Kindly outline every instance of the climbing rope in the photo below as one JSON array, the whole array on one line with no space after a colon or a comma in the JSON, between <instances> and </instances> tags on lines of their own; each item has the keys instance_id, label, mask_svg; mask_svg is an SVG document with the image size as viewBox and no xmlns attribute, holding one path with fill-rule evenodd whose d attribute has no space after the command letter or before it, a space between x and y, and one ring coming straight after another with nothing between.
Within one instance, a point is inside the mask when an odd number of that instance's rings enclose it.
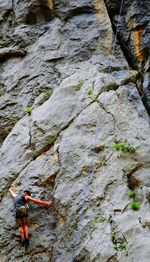
<instances>
[{"instance_id":1,"label":"climbing rope","mask_svg":"<svg viewBox=\"0 0 150 262\"><path fill-rule=\"evenodd\" d=\"M25 247L22 247L22 262L27 262L28 260L26 253L26 251Z\"/></svg>"},{"instance_id":2,"label":"climbing rope","mask_svg":"<svg viewBox=\"0 0 150 262\"><path fill-rule=\"evenodd\" d=\"M92 169L93 164L93 160L94 154L92 153L91 159L90 162L89 169L88 173L87 180L84 185L83 188L83 198L81 207L79 217L77 232L76 233L74 239L72 243L72 260L70 261L74 262L76 249L77 244L81 230L81 223L83 219L83 212L85 207L85 203L87 199L89 186L91 181L92 181L93 175L93 167ZM113 45L112 51L112 55L114 55L116 43L117 41L117 36L119 31L119 27L121 19L121 17L123 6L123 1L125 0L121 0L120 10L119 11L119 16L116 31L114 40ZM97 138L100 130L100 120L97 124L96 129L95 136L92 148L91 147L93 153L95 148L97 142ZM111 71L111 62L109 65L109 75ZM110 59L111 61L111 58Z\"/></svg>"}]
</instances>

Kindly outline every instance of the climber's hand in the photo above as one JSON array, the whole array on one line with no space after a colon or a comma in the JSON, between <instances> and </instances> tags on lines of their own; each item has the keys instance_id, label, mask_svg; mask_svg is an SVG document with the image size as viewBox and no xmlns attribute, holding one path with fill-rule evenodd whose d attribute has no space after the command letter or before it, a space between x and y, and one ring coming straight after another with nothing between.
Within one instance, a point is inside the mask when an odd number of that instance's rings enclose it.
<instances>
[{"instance_id":1,"label":"climber's hand","mask_svg":"<svg viewBox=\"0 0 150 262\"><path fill-rule=\"evenodd\" d=\"M13 190L11 185L10 188L8 190L11 195L11 196L15 198L17 195Z\"/></svg>"},{"instance_id":2,"label":"climber's hand","mask_svg":"<svg viewBox=\"0 0 150 262\"><path fill-rule=\"evenodd\" d=\"M47 206L53 206L54 203L53 202L49 202L48 201Z\"/></svg>"}]
</instances>

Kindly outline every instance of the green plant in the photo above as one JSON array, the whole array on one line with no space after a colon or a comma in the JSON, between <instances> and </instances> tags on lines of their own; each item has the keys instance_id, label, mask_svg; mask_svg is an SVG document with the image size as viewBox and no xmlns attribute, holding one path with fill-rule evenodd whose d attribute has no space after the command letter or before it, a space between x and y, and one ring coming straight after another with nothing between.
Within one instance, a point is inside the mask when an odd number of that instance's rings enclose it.
<instances>
[{"instance_id":1,"label":"green plant","mask_svg":"<svg viewBox=\"0 0 150 262\"><path fill-rule=\"evenodd\" d=\"M128 191L128 197L133 198L135 196L135 192L133 191Z\"/></svg>"},{"instance_id":2,"label":"green plant","mask_svg":"<svg viewBox=\"0 0 150 262\"><path fill-rule=\"evenodd\" d=\"M78 223L76 221L73 225L74 230L77 230L78 228Z\"/></svg>"},{"instance_id":3,"label":"green plant","mask_svg":"<svg viewBox=\"0 0 150 262\"><path fill-rule=\"evenodd\" d=\"M0 97L4 95L5 93L5 91L4 90L0 90Z\"/></svg>"},{"instance_id":4,"label":"green plant","mask_svg":"<svg viewBox=\"0 0 150 262\"><path fill-rule=\"evenodd\" d=\"M126 243L117 243L114 247L115 249L119 251L126 250L127 250L127 246Z\"/></svg>"},{"instance_id":5,"label":"green plant","mask_svg":"<svg viewBox=\"0 0 150 262\"><path fill-rule=\"evenodd\" d=\"M113 231L112 230L111 237L112 242L114 242L116 238L116 233L117 232Z\"/></svg>"},{"instance_id":6,"label":"green plant","mask_svg":"<svg viewBox=\"0 0 150 262\"><path fill-rule=\"evenodd\" d=\"M107 164L107 160L103 160L99 163L103 166L106 166Z\"/></svg>"},{"instance_id":7,"label":"green plant","mask_svg":"<svg viewBox=\"0 0 150 262\"><path fill-rule=\"evenodd\" d=\"M95 226L96 224L105 222L107 218L104 216L102 216L98 218L93 220L89 230L88 229L88 233L87 233L90 238L91 238L93 232L95 228Z\"/></svg>"},{"instance_id":8,"label":"green plant","mask_svg":"<svg viewBox=\"0 0 150 262\"><path fill-rule=\"evenodd\" d=\"M90 239L92 236L92 234L94 230L94 228L92 228L88 230L87 234Z\"/></svg>"},{"instance_id":9,"label":"green plant","mask_svg":"<svg viewBox=\"0 0 150 262\"><path fill-rule=\"evenodd\" d=\"M98 219L98 223L102 223L106 221L107 217L103 216L102 216Z\"/></svg>"},{"instance_id":10,"label":"green plant","mask_svg":"<svg viewBox=\"0 0 150 262\"><path fill-rule=\"evenodd\" d=\"M141 204L135 201L132 201L130 204L131 209L134 210L139 210L141 206Z\"/></svg>"},{"instance_id":11,"label":"green plant","mask_svg":"<svg viewBox=\"0 0 150 262\"><path fill-rule=\"evenodd\" d=\"M92 96L91 102L95 102L97 98L97 96Z\"/></svg>"},{"instance_id":12,"label":"green plant","mask_svg":"<svg viewBox=\"0 0 150 262\"><path fill-rule=\"evenodd\" d=\"M4 191L3 190L2 195L3 198L8 197L9 193L8 191Z\"/></svg>"},{"instance_id":13,"label":"green plant","mask_svg":"<svg viewBox=\"0 0 150 262\"><path fill-rule=\"evenodd\" d=\"M107 218L104 216L102 216L98 218L93 220L92 223L93 225L97 225L96 224L105 222Z\"/></svg>"},{"instance_id":14,"label":"green plant","mask_svg":"<svg viewBox=\"0 0 150 262\"><path fill-rule=\"evenodd\" d=\"M51 145L54 143L57 138L56 134L55 136L50 136L47 141L48 144Z\"/></svg>"},{"instance_id":15,"label":"green plant","mask_svg":"<svg viewBox=\"0 0 150 262\"><path fill-rule=\"evenodd\" d=\"M42 91L46 96L50 97L52 95L52 91L49 87L45 87Z\"/></svg>"},{"instance_id":16,"label":"green plant","mask_svg":"<svg viewBox=\"0 0 150 262\"><path fill-rule=\"evenodd\" d=\"M26 107L24 111L25 113L26 114L31 115L32 109L30 107Z\"/></svg>"},{"instance_id":17,"label":"green plant","mask_svg":"<svg viewBox=\"0 0 150 262\"><path fill-rule=\"evenodd\" d=\"M34 152L33 150L32 155L32 159L35 160L38 156L35 150Z\"/></svg>"},{"instance_id":18,"label":"green plant","mask_svg":"<svg viewBox=\"0 0 150 262\"><path fill-rule=\"evenodd\" d=\"M125 241L123 240L124 241L119 241L119 239L117 239L116 234L117 236L117 232L113 231L111 233L111 238L113 245L114 243L114 248L119 251L126 250L127 250L127 245Z\"/></svg>"},{"instance_id":19,"label":"green plant","mask_svg":"<svg viewBox=\"0 0 150 262\"><path fill-rule=\"evenodd\" d=\"M103 216L102 215L99 219L98 217L97 223L102 223L106 221L107 217Z\"/></svg>"},{"instance_id":20,"label":"green plant","mask_svg":"<svg viewBox=\"0 0 150 262\"><path fill-rule=\"evenodd\" d=\"M80 90L83 86L83 82L78 82L80 83L76 85L75 88L76 91L80 91Z\"/></svg>"},{"instance_id":21,"label":"green plant","mask_svg":"<svg viewBox=\"0 0 150 262\"><path fill-rule=\"evenodd\" d=\"M93 95L93 89L94 88L90 87L86 90L87 94L88 95Z\"/></svg>"},{"instance_id":22,"label":"green plant","mask_svg":"<svg viewBox=\"0 0 150 262\"><path fill-rule=\"evenodd\" d=\"M112 147L114 150L119 151L120 151L125 154L132 154L136 153L136 152L139 147L137 146L130 145L127 141L128 140L120 140L120 141L113 144Z\"/></svg>"}]
</instances>

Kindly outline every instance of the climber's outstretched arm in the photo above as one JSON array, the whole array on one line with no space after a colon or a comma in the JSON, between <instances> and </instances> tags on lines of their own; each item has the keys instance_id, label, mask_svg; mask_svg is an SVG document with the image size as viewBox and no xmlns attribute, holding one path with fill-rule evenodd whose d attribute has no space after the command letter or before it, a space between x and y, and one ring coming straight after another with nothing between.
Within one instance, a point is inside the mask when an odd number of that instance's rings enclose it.
<instances>
[{"instance_id":1,"label":"climber's outstretched arm","mask_svg":"<svg viewBox=\"0 0 150 262\"><path fill-rule=\"evenodd\" d=\"M48 206L52 206L54 204L51 202L46 202L41 200L35 199L30 196L25 196L25 198L28 202L29 201L39 204Z\"/></svg>"},{"instance_id":2,"label":"climber's outstretched arm","mask_svg":"<svg viewBox=\"0 0 150 262\"><path fill-rule=\"evenodd\" d=\"M18 195L12 190L11 186L8 190L12 197L14 198Z\"/></svg>"}]
</instances>

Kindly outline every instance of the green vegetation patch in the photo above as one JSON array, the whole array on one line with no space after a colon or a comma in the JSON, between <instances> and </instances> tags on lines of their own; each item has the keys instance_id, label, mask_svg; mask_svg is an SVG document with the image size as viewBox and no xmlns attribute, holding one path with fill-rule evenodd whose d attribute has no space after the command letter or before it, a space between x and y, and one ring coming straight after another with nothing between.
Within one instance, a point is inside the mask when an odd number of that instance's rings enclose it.
<instances>
[{"instance_id":1,"label":"green vegetation patch","mask_svg":"<svg viewBox=\"0 0 150 262\"><path fill-rule=\"evenodd\" d=\"M50 145L54 144L54 143L57 138L56 134L55 136L50 136L47 141L48 145Z\"/></svg>"},{"instance_id":2,"label":"green vegetation patch","mask_svg":"<svg viewBox=\"0 0 150 262\"><path fill-rule=\"evenodd\" d=\"M94 230L94 228L90 228L87 233L88 237L91 238L92 238L92 234Z\"/></svg>"},{"instance_id":3,"label":"green vegetation patch","mask_svg":"<svg viewBox=\"0 0 150 262\"><path fill-rule=\"evenodd\" d=\"M135 197L135 191L128 191L128 197L132 198Z\"/></svg>"},{"instance_id":4,"label":"green vegetation patch","mask_svg":"<svg viewBox=\"0 0 150 262\"><path fill-rule=\"evenodd\" d=\"M93 95L93 88L91 87L87 88L86 91L87 95L89 95L89 96Z\"/></svg>"},{"instance_id":5,"label":"green vegetation patch","mask_svg":"<svg viewBox=\"0 0 150 262\"><path fill-rule=\"evenodd\" d=\"M102 216L98 218L93 220L92 223L94 225L99 224L97 223L102 223L106 221L107 217L103 216Z\"/></svg>"},{"instance_id":6,"label":"green vegetation patch","mask_svg":"<svg viewBox=\"0 0 150 262\"><path fill-rule=\"evenodd\" d=\"M83 86L83 82L79 82L79 83L75 88L76 91L80 91L80 90Z\"/></svg>"},{"instance_id":7,"label":"green vegetation patch","mask_svg":"<svg viewBox=\"0 0 150 262\"><path fill-rule=\"evenodd\" d=\"M104 223L107 219L108 218L104 216L100 216L99 218L93 220L91 224L90 229L88 231L88 233L87 233L90 238L92 237L92 234L95 228L95 225L100 223Z\"/></svg>"},{"instance_id":8,"label":"green vegetation patch","mask_svg":"<svg viewBox=\"0 0 150 262\"><path fill-rule=\"evenodd\" d=\"M137 146L130 145L127 140L120 140L120 141L113 144L112 147L114 150L122 152L124 154L132 154L136 153L136 152L139 147Z\"/></svg>"},{"instance_id":9,"label":"green vegetation patch","mask_svg":"<svg viewBox=\"0 0 150 262\"><path fill-rule=\"evenodd\" d=\"M25 114L31 115L32 111L33 110L29 107L26 107L24 110Z\"/></svg>"},{"instance_id":10,"label":"green vegetation patch","mask_svg":"<svg viewBox=\"0 0 150 262\"><path fill-rule=\"evenodd\" d=\"M3 191L2 194L3 199L4 198L9 196L9 192L7 191Z\"/></svg>"},{"instance_id":11,"label":"green vegetation patch","mask_svg":"<svg viewBox=\"0 0 150 262\"><path fill-rule=\"evenodd\" d=\"M105 166L107 165L107 159L106 161L105 159L101 161L100 164L100 165Z\"/></svg>"},{"instance_id":12,"label":"green vegetation patch","mask_svg":"<svg viewBox=\"0 0 150 262\"><path fill-rule=\"evenodd\" d=\"M0 97L4 95L5 95L5 91L4 90L0 90Z\"/></svg>"},{"instance_id":13,"label":"green vegetation patch","mask_svg":"<svg viewBox=\"0 0 150 262\"><path fill-rule=\"evenodd\" d=\"M140 209L141 205L141 204L135 201L132 201L130 204L131 209L137 211Z\"/></svg>"},{"instance_id":14,"label":"green vegetation patch","mask_svg":"<svg viewBox=\"0 0 150 262\"><path fill-rule=\"evenodd\" d=\"M97 100L97 96L92 96L91 101L91 102L95 102Z\"/></svg>"},{"instance_id":15,"label":"green vegetation patch","mask_svg":"<svg viewBox=\"0 0 150 262\"><path fill-rule=\"evenodd\" d=\"M111 237L112 242L114 245L113 244L114 250L115 248L118 252L119 251L127 250L127 243L123 240L124 241L119 241L119 239L117 239L117 232L113 231L112 230Z\"/></svg>"},{"instance_id":16,"label":"green vegetation patch","mask_svg":"<svg viewBox=\"0 0 150 262\"><path fill-rule=\"evenodd\" d=\"M46 87L42 89L42 92L48 97L50 97L52 95L52 91L50 87Z\"/></svg>"},{"instance_id":17,"label":"green vegetation patch","mask_svg":"<svg viewBox=\"0 0 150 262\"><path fill-rule=\"evenodd\" d=\"M112 230L111 237L112 242L114 242L116 238L116 233L117 232L113 231Z\"/></svg>"},{"instance_id":18,"label":"green vegetation patch","mask_svg":"<svg viewBox=\"0 0 150 262\"><path fill-rule=\"evenodd\" d=\"M116 243L118 244L114 245L114 248L119 251L126 250L127 250L127 244L125 243Z\"/></svg>"},{"instance_id":19,"label":"green vegetation patch","mask_svg":"<svg viewBox=\"0 0 150 262\"><path fill-rule=\"evenodd\" d=\"M37 152L35 151L33 151L32 154L32 159L35 160L38 156Z\"/></svg>"}]
</instances>

